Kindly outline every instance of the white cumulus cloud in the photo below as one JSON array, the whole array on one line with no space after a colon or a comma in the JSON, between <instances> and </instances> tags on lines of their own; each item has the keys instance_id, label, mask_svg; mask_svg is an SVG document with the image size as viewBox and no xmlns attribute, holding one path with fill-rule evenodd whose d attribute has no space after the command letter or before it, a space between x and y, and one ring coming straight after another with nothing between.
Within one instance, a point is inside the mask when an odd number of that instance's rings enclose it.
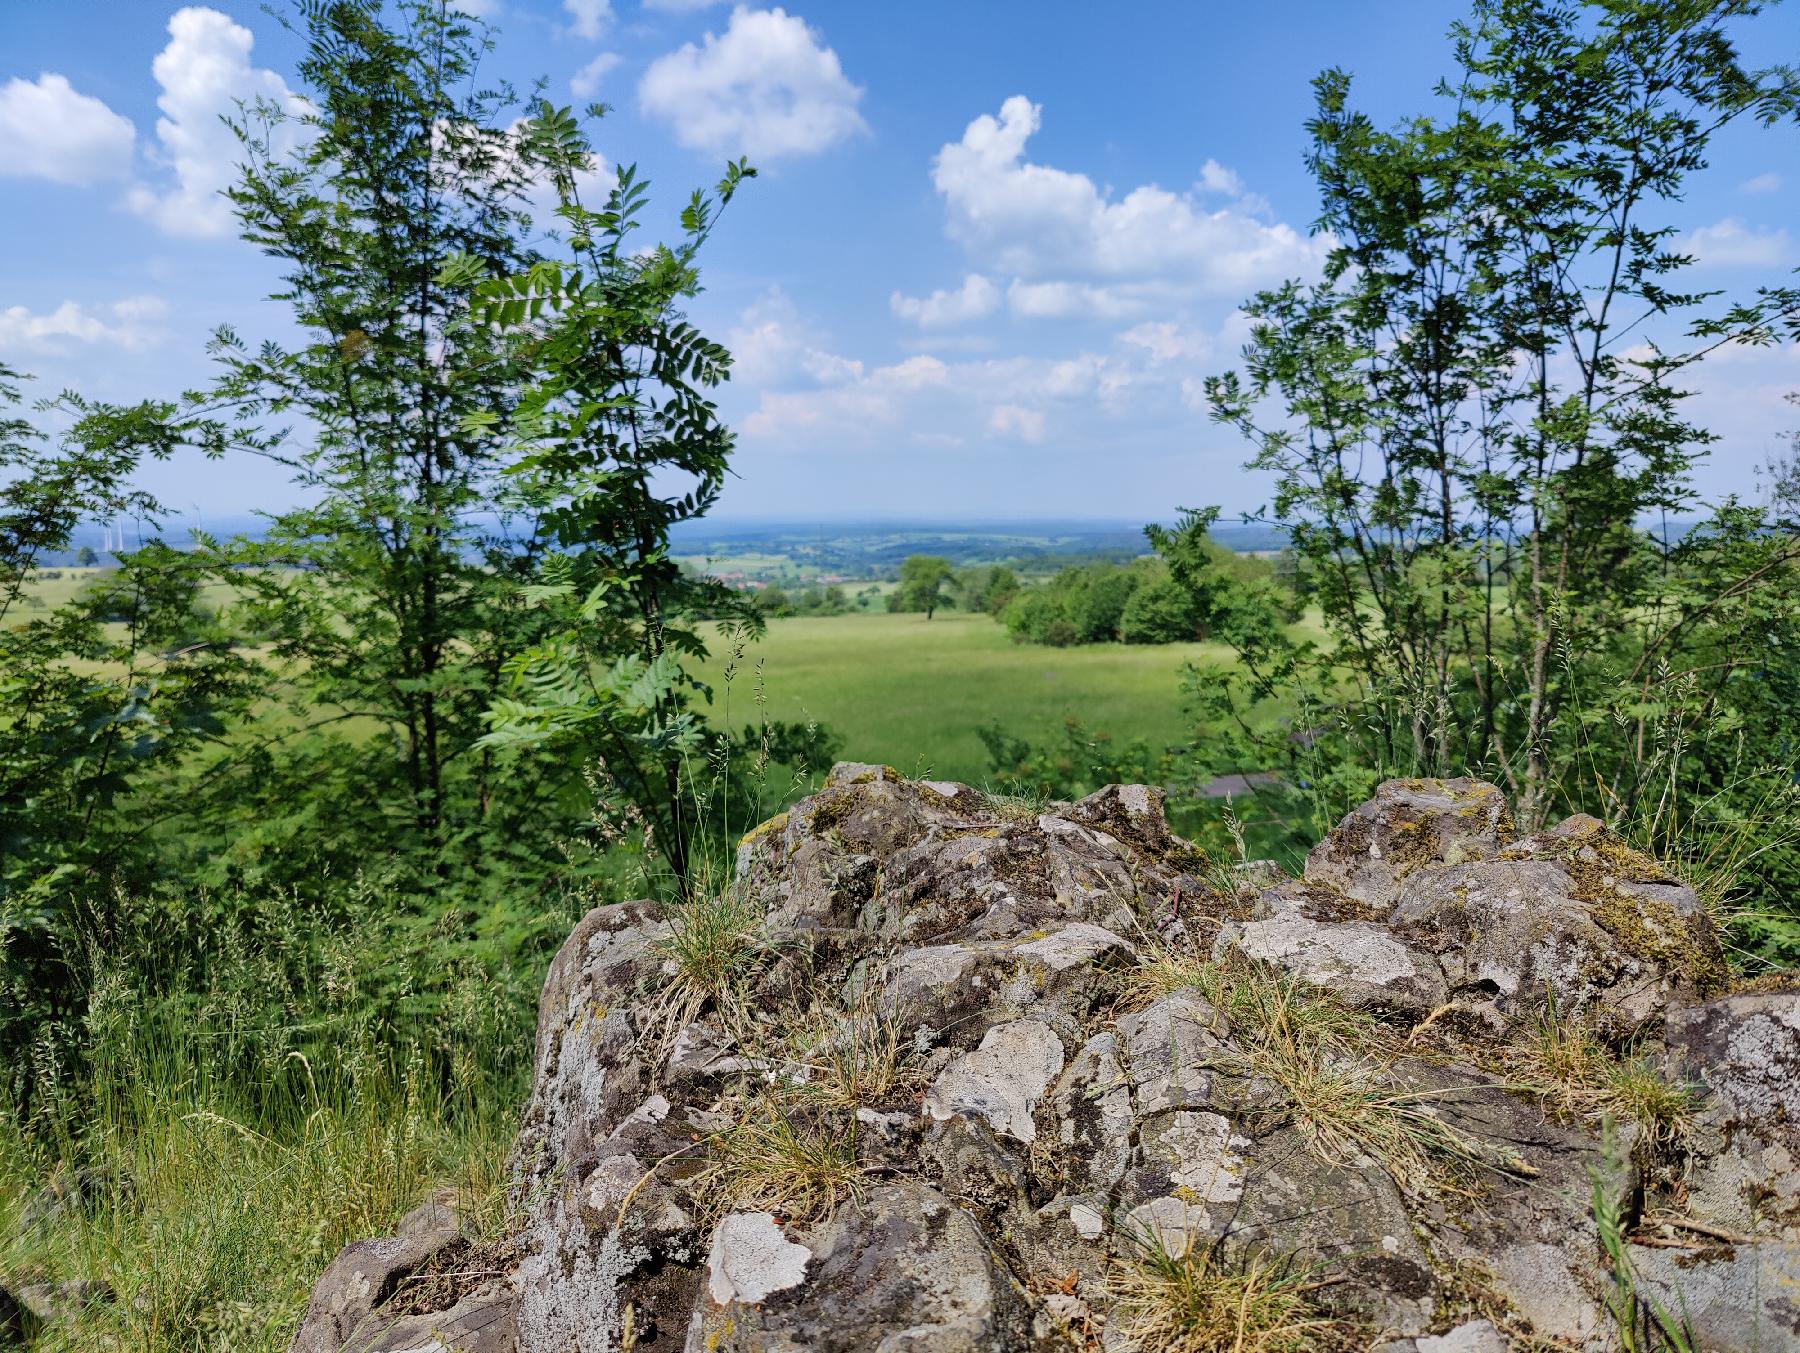
<instances>
[{"instance_id":1,"label":"white cumulus cloud","mask_svg":"<svg viewBox=\"0 0 1800 1353\"><path fill-rule=\"evenodd\" d=\"M1757 194L1779 191L1785 182L1781 175L1772 171L1757 175L1740 184L1740 191Z\"/></svg>"},{"instance_id":2,"label":"white cumulus cloud","mask_svg":"<svg viewBox=\"0 0 1800 1353\"><path fill-rule=\"evenodd\" d=\"M570 88L573 95L579 98L590 98L598 92L606 75L619 66L623 59L618 53L602 52L575 74L570 81Z\"/></svg>"},{"instance_id":3,"label":"white cumulus cloud","mask_svg":"<svg viewBox=\"0 0 1800 1353\"><path fill-rule=\"evenodd\" d=\"M78 93L63 75L44 72L35 82L14 78L0 86L0 176L39 177L63 184L77 185L129 176L135 136L134 125L96 98Z\"/></svg>"},{"instance_id":4,"label":"white cumulus cloud","mask_svg":"<svg viewBox=\"0 0 1800 1353\"><path fill-rule=\"evenodd\" d=\"M1027 442L1040 442L1045 434L1046 420L1043 412L1012 404L1001 404L994 408L989 420L989 428L997 434L1015 436Z\"/></svg>"},{"instance_id":5,"label":"white cumulus cloud","mask_svg":"<svg viewBox=\"0 0 1800 1353\"><path fill-rule=\"evenodd\" d=\"M610 0L563 0L563 7L569 16L571 29L577 36L590 40L599 40L611 26L613 17Z\"/></svg>"},{"instance_id":6,"label":"white cumulus cloud","mask_svg":"<svg viewBox=\"0 0 1800 1353\"><path fill-rule=\"evenodd\" d=\"M802 19L779 8L760 10L735 7L724 35L706 34L700 47L690 43L653 61L638 86L641 109L669 124L680 144L696 149L760 159L819 152L867 129L857 107L863 91L847 79L836 54Z\"/></svg>"},{"instance_id":7,"label":"white cumulus cloud","mask_svg":"<svg viewBox=\"0 0 1800 1353\"><path fill-rule=\"evenodd\" d=\"M163 192L141 184L130 193L127 204L170 235L211 236L227 233L233 224L229 205L219 193L235 179L241 148L236 136L220 119L236 115L238 103L262 98L296 107L302 104L276 72L252 66L253 33L215 9L190 6L177 10L168 21L169 42L154 60L152 71L161 88L157 134L162 159L174 175L175 187Z\"/></svg>"},{"instance_id":8,"label":"white cumulus cloud","mask_svg":"<svg viewBox=\"0 0 1800 1353\"><path fill-rule=\"evenodd\" d=\"M0 310L0 351L60 352L66 350L70 343L115 345L129 349L142 349L157 340L164 332L156 322L167 312L167 304L159 297L137 295L94 310L76 301L66 301L48 313L34 313L22 305Z\"/></svg>"},{"instance_id":9,"label":"white cumulus cloud","mask_svg":"<svg viewBox=\"0 0 1800 1353\"><path fill-rule=\"evenodd\" d=\"M1793 252L1790 236L1785 229L1748 226L1738 217L1728 217L1716 223L1698 228L1679 238L1678 247L1704 265L1729 267L1748 266L1781 267L1791 260Z\"/></svg>"},{"instance_id":10,"label":"white cumulus cloud","mask_svg":"<svg viewBox=\"0 0 1800 1353\"><path fill-rule=\"evenodd\" d=\"M1013 274L1007 300L1019 314L1044 317L1084 315L1117 318L1198 297L1237 297L1259 285L1316 271L1330 242L1309 238L1287 224L1259 219L1260 202L1246 193L1238 175L1210 160L1202 170L1199 191L1235 199L1223 208L1211 209L1196 196L1146 184L1116 198L1086 175L1031 162L1025 156L1027 142L1040 126L1041 108L1020 95L1004 102L997 117L984 114L971 121L960 140L943 146L934 163L933 182L945 201L948 232L989 269Z\"/></svg>"},{"instance_id":11,"label":"white cumulus cloud","mask_svg":"<svg viewBox=\"0 0 1800 1353\"><path fill-rule=\"evenodd\" d=\"M909 297L896 290L889 298L893 314L927 328L952 326L986 317L998 309L1003 294L995 284L981 274L971 273L965 277L962 287L954 291L938 290L923 298Z\"/></svg>"}]
</instances>

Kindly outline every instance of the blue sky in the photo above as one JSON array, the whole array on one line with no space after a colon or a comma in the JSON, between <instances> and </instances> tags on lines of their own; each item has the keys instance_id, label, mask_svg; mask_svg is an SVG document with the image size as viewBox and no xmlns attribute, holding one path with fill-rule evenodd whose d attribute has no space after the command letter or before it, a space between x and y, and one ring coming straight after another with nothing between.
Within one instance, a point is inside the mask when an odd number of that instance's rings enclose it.
<instances>
[{"instance_id":1,"label":"blue sky","mask_svg":"<svg viewBox=\"0 0 1800 1353\"><path fill-rule=\"evenodd\" d=\"M721 402L741 441L722 516L778 518L1161 518L1177 504L1254 508L1267 487L1240 469L1245 449L1204 415L1199 380L1232 364L1243 333L1234 305L1254 289L1316 268L1315 199L1301 160L1312 76L1333 63L1355 73L1358 103L1382 122L1429 107L1432 82L1449 67L1445 28L1459 7L1411 0L1091 5L1057 0L891 5L814 0L770 10L689 0L475 0L499 31L489 71L526 89L541 75L558 102L614 104L597 140L609 163L637 162L668 212L741 150L761 169L711 244L694 317L738 354L739 373ZM206 334L225 321L250 339L284 332L268 263L236 238L214 192L229 174L230 142L215 121L235 98L295 89L295 42L252 0L183 7L147 0L63 0L0 11L0 360L99 398L163 397L207 379ZM1675 213L1710 285L1745 292L1800 265L1800 141L1794 130L1731 132ZM1753 469L1800 417L1780 396L1800 386L1800 351L1729 353L1705 372L1699 413L1726 438L1699 479L1710 493L1750 490ZM290 502L281 473L261 464L182 462L148 470L145 482L184 516L218 517ZM1800 7L1787 6L1747 28L1753 61L1800 58Z\"/></svg>"}]
</instances>

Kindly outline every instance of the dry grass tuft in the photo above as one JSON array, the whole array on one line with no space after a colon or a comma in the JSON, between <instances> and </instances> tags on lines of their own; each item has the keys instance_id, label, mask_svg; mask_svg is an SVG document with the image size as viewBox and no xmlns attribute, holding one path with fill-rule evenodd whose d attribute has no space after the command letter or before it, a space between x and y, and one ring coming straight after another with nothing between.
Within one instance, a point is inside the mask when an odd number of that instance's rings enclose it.
<instances>
[{"instance_id":1,"label":"dry grass tuft","mask_svg":"<svg viewBox=\"0 0 1800 1353\"><path fill-rule=\"evenodd\" d=\"M847 1109L888 1104L920 1079L911 1040L897 1012L883 1006L878 989L868 985L842 1010L815 1014L810 1021L797 1021L798 1032L788 1038L792 1059L804 1078L793 1090L796 1095L828 1108Z\"/></svg>"},{"instance_id":2,"label":"dry grass tuft","mask_svg":"<svg viewBox=\"0 0 1800 1353\"><path fill-rule=\"evenodd\" d=\"M1370 1016L1342 1005L1330 993L1270 967L1238 958L1215 962L1165 947L1154 950L1133 976L1139 1000L1179 990L1194 990L1229 1019L1239 1070L1271 1081L1284 1091L1288 1114L1314 1154L1331 1165L1346 1165L1364 1156L1382 1163L1402 1189L1417 1195L1467 1187L1482 1170L1525 1171L1516 1157L1466 1134L1442 1118L1424 1093L1396 1084L1389 1073L1391 1036Z\"/></svg>"},{"instance_id":3,"label":"dry grass tuft","mask_svg":"<svg viewBox=\"0 0 1800 1353\"><path fill-rule=\"evenodd\" d=\"M1692 1089L1668 1082L1647 1058L1615 1056L1577 1017L1559 1015L1554 1005L1539 1019L1523 1054L1524 1065L1513 1070L1519 1088L1535 1095L1558 1112L1596 1122L1609 1117L1635 1124L1641 1132L1639 1151L1651 1154L1674 1147L1687 1133L1696 1101Z\"/></svg>"},{"instance_id":4,"label":"dry grass tuft","mask_svg":"<svg viewBox=\"0 0 1800 1353\"><path fill-rule=\"evenodd\" d=\"M713 1138L711 1162L699 1182L699 1192L723 1208L744 1207L774 1211L791 1218L807 1219L828 1214L839 1202L857 1195L864 1171L857 1158L855 1122L795 1101L786 1094L770 1091L759 1094L744 1092L736 1122Z\"/></svg>"},{"instance_id":5,"label":"dry grass tuft","mask_svg":"<svg viewBox=\"0 0 1800 1353\"><path fill-rule=\"evenodd\" d=\"M679 983L695 1001L718 1000L737 994L755 967L763 951L763 914L757 903L736 889L728 888L716 894L700 897L671 909L671 934L659 943L660 952L677 963Z\"/></svg>"},{"instance_id":6,"label":"dry grass tuft","mask_svg":"<svg viewBox=\"0 0 1800 1353\"><path fill-rule=\"evenodd\" d=\"M1241 1267L1228 1268L1214 1249L1173 1255L1151 1236L1137 1240L1136 1251L1118 1266L1109 1285L1117 1302L1113 1318L1123 1330L1126 1346L1144 1353L1299 1353L1318 1348L1340 1325L1320 1313L1311 1296L1314 1285L1301 1275L1262 1258L1248 1258Z\"/></svg>"}]
</instances>

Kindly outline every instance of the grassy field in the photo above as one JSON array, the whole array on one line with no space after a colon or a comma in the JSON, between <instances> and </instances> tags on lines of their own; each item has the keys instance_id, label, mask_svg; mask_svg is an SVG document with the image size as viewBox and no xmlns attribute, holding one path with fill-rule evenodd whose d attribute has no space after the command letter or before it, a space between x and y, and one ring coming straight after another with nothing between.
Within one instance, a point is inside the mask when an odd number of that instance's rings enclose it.
<instances>
[{"instance_id":1,"label":"grassy field","mask_svg":"<svg viewBox=\"0 0 1800 1353\"><path fill-rule=\"evenodd\" d=\"M1187 661L1227 664L1232 656L1224 646L1205 644L1155 646L1095 645L1058 649L1012 643L1005 629L987 615L941 612L930 621L915 613L772 620L764 639L746 650L728 687L723 677L730 654L717 642L703 676L716 687L715 713L739 727L756 719L755 689L760 680L771 719L816 719L843 740L844 758L892 764L904 772L979 783L988 777L987 756L975 729L996 719L1010 732L1036 740L1073 713L1090 729L1110 731L1118 739L1141 736L1156 744L1177 742L1184 734L1179 671Z\"/></svg>"}]
</instances>

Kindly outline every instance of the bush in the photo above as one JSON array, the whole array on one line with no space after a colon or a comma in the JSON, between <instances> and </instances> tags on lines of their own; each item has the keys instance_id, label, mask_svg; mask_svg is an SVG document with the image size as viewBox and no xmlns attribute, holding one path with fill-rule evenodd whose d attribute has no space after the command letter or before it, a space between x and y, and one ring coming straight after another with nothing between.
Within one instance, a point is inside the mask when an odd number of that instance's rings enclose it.
<instances>
[{"instance_id":1,"label":"bush","mask_svg":"<svg viewBox=\"0 0 1800 1353\"><path fill-rule=\"evenodd\" d=\"M1133 592L1120 618L1119 636L1125 643L1144 644L1160 644L1186 641L1198 637L1199 631L1191 600L1185 591L1172 580L1165 577L1140 587Z\"/></svg>"}]
</instances>

